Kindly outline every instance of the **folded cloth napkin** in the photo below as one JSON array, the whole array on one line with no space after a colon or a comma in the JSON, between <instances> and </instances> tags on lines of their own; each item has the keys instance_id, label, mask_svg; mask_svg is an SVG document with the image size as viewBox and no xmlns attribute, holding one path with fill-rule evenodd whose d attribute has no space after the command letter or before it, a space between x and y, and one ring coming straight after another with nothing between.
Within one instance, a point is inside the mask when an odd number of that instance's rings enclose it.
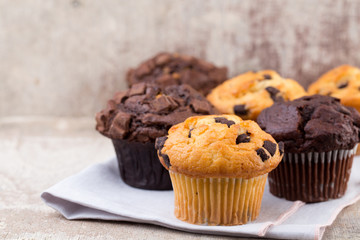
<instances>
[{"instance_id":1,"label":"folded cloth napkin","mask_svg":"<svg viewBox=\"0 0 360 240\"><path fill-rule=\"evenodd\" d=\"M260 215L257 220L245 225L235 226L213 226L193 225L176 219L173 213L173 191L155 191L136 189L125 184L120 178L116 158L91 166L81 172L62 181L42 193L41 197L46 204L60 212L66 219L96 219L148 223L190 232L245 237L263 237L285 239L321 239L326 226L330 225L342 209L360 199L360 159L354 159L354 163L351 176L345 196L340 199L320 203L306 204L300 201L292 202L272 196L266 184Z\"/></svg>"}]
</instances>

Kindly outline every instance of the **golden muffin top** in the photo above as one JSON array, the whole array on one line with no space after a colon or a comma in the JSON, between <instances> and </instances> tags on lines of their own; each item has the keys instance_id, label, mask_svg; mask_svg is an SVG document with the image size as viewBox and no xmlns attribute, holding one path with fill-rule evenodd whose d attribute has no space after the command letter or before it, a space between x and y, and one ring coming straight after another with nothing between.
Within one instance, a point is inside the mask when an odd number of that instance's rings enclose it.
<instances>
[{"instance_id":1,"label":"golden muffin top","mask_svg":"<svg viewBox=\"0 0 360 240\"><path fill-rule=\"evenodd\" d=\"M304 96L306 93L303 87L296 82L295 80L282 78L279 74L271 70L265 70L257 72L248 72L228 80L223 83L214 89L212 91L206 98L222 113L229 114L235 114L245 119L255 120L262 110L270 106L275 102L292 100Z\"/></svg>"},{"instance_id":2,"label":"golden muffin top","mask_svg":"<svg viewBox=\"0 0 360 240\"><path fill-rule=\"evenodd\" d=\"M277 144L273 137L262 130L255 121L247 120L245 121L234 115L210 115L204 116L191 117L181 123L170 128L168 136L157 138L155 145L161 162L168 170L194 177L231 177L248 179L265 174L276 168L283 156L283 146L282 142Z\"/></svg>"},{"instance_id":3,"label":"golden muffin top","mask_svg":"<svg viewBox=\"0 0 360 240\"><path fill-rule=\"evenodd\" d=\"M343 65L329 71L321 76L320 78L309 86L308 91L311 94L317 94L326 95L334 97L339 98L342 104L344 105L353 107L360 111L360 69L349 65Z\"/></svg>"}]
</instances>

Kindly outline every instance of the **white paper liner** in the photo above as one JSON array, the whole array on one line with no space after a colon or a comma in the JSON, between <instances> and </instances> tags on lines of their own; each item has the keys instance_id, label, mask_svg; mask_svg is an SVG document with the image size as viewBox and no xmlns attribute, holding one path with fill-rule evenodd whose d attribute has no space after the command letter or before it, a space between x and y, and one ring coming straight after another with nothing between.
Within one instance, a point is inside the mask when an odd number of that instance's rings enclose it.
<instances>
[{"instance_id":1,"label":"white paper liner","mask_svg":"<svg viewBox=\"0 0 360 240\"><path fill-rule=\"evenodd\" d=\"M213 225L235 225L244 224L255 219L259 215L263 193L267 177L267 174L250 179L232 178L200 178L190 177L182 174L176 173L170 171L170 176L173 184L175 199L175 208L174 212L176 217L181 220L194 224Z\"/></svg>"}]
</instances>

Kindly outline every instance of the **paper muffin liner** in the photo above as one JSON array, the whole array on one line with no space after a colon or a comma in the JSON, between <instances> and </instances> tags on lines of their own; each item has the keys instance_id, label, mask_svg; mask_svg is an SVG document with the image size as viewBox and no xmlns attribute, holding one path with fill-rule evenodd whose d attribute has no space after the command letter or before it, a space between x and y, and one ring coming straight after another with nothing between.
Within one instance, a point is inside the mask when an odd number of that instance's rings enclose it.
<instances>
[{"instance_id":1,"label":"paper muffin liner","mask_svg":"<svg viewBox=\"0 0 360 240\"><path fill-rule=\"evenodd\" d=\"M270 191L273 195L293 201L298 200L306 202L319 202L342 197L346 193L347 185L350 175L354 154L356 153L357 145L352 150L337 150L326 152L294 153L285 153L283 159L275 170L269 173L269 183Z\"/></svg>"},{"instance_id":2,"label":"paper muffin liner","mask_svg":"<svg viewBox=\"0 0 360 240\"><path fill-rule=\"evenodd\" d=\"M133 187L151 190L172 190L172 185L168 171L162 166L158 158L154 143L150 142L149 143L131 142L125 140L113 139L112 141L116 152L121 179L127 184Z\"/></svg>"},{"instance_id":3,"label":"paper muffin liner","mask_svg":"<svg viewBox=\"0 0 360 240\"><path fill-rule=\"evenodd\" d=\"M360 148L357 148L356 154L354 155L359 156L360 154Z\"/></svg>"},{"instance_id":4,"label":"paper muffin liner","mask_svg":"<svg viewBox=\"0 0 360 240\"><path fill-rule=\"evenodd\" d=\"M265 185L268 174L249 179L233 178L201 178L191 177L170 171L170 176L173 184L175 199L175 216L179 219L193 224L210 225L240 225L256 219L259 214Z\"/></svg>"}]
</instances>

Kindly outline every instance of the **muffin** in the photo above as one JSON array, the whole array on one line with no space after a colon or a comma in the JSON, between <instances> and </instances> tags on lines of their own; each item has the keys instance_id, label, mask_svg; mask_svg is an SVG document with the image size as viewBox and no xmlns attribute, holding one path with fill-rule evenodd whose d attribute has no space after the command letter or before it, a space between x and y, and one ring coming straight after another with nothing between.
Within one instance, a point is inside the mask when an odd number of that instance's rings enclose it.
<instances>
[{"instance_id":1,"label":"muffin","mask_svg":"<svg viewBox=\"0 0 360 240\"><path fill-rule=\"evenodd\" d=\"M343 65L338 67L331 70L323 75L316 81L309 86L308 91L311 94L318 94L330 96L338 98L343 105L353 107L360 112L360 69L352 66L347 65Z\"/></svg>"},{"instance_id":2,"label":"muffin","mask_svg":"<svg viewBox=\"0 0 360 240\"><path fill-rule=\"evenodd\" d=\"M270 106L275 102L292 100L305 95L305 90L295 80L282 78L279 74L271 70L263 70L265 71L253 72L248 72L228 80L211 91L207 98L221 113L230 114L235 114L244 119L256 120L257 117L262 110Z\"/></svg>"},{"instance_id":3,"label":"muffin","mask_svg":"<svg viewBox=\"0 0 360 240\"><path fill-rule=\"evenodd\" d=\"M264 188L268 173L278 165L282 157L282 149L269 134L265 133L254 121L249 120L245 121L234 115L213 115L192 117L183 122L170 128L168 136L161 137L156 140L156 147L161 162L169 171L173 186L175 198L175 216L179 219L194 224L219 225L234 225L243 224L256 219L259 214Z\"/></svg>"},{"instance_id":4,"label":"muffin","mask_svg":"<svg viewBox=\"0 0 360 240\"><path fill-rule=\"evenodd\" d=\"M151 84L140 83L132 86L129 90L117 93L114 98L108 101L107 108L103 110L96 115L97 124L96 129L101 133L112 140L116 153L121 177L125 183L131 186L144 189L163 190L171 189L171 182L168 173L159 162L154 146L156 138L166 135L169 128L173 125L183 121L190 116L214 114L216 111L206 99L199 93L187 85L171 86L162 89L155 85Z\"/></svg>"},{"instance_id":5,"label":"muffin","mask_svg":"<svg viewBox=\"0 0 360 240\"><path fill-rule=\"evenodd\" d=\"M129 86L141 82L150 83L154 83L162 87L163 87L175 84L188 84L196 90L205 95L209 93L211 89L212 89L227 79L227 67L217 67L211 63L205 61L191 56L184 55L180 55L176 53L164 53L160 53L152 58L141 63L137 68L129 70L126 78Z\"/></svg>"},{"instance_id":6,"label":"muffin","mask_svg":"<svg viewBox=\"0 0 360 240\"><path fill-rule=\"evenodd\" d=\"M306 202L319 202L331 199L339 198L345 194L352 167L353 158L359 139L360 115L354 108L342 106L339 100L329 96L315 95L300 98L293 101L277 103L262 111L257 120L261 128L270 134L278 141L284 142L285 146L285 154L283 160L276 169L269 174L269 181L270 191L273 195L291 200L300 200Z\"/></svg>"}]
</instances>

